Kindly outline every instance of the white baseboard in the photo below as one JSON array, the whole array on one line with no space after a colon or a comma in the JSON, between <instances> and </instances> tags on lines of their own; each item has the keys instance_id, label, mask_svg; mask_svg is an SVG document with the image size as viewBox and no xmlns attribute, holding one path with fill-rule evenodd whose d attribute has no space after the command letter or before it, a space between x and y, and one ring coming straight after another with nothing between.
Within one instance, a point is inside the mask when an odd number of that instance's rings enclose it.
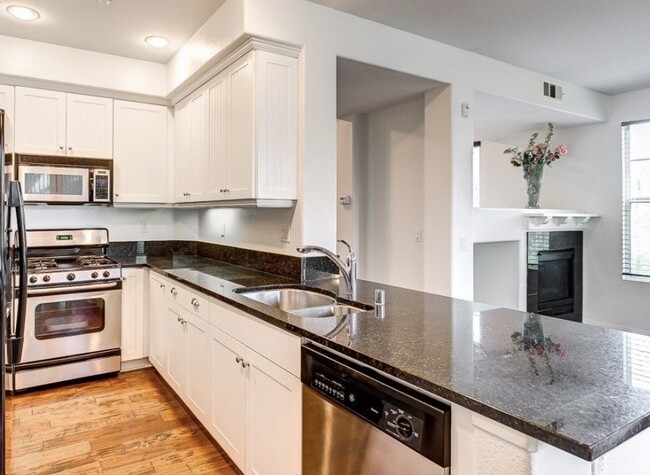
<instances>
[{"instance_id":1,"label":"white baseboard","mask_svg":"<svg viewBox=\"0 0 650 475\"><path fill-rule=\"evenodd\" d=\"M150 367L152 366L147 357L139 359L126 361L122 361L121 368L121 372L131 371Z\"/></svg>"}]
</instances>

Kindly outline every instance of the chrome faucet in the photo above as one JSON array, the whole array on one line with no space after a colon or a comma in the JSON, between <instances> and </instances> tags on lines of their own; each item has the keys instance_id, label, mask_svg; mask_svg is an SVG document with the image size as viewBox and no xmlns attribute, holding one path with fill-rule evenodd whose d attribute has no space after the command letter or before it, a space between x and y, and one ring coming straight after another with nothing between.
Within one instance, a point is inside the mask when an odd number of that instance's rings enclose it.
<instances>
[{"instance_id":1,"label":"chrome faucet","mask_svg":"<svg viewBox=\"0 0 650 475\"><path fill-rule=\"evenodd\" d=\"M337 265L346 284L348 296L349 300L356 300L357 294L357 263L356 256L351 246L345 240L338 240L338 242L343 244L347 247L348 253L344 261L337 255L325 248L317 246L310 246L298 247L297 251L301 253L318 252L326 256Z\"/></svg>"}]
</instances>

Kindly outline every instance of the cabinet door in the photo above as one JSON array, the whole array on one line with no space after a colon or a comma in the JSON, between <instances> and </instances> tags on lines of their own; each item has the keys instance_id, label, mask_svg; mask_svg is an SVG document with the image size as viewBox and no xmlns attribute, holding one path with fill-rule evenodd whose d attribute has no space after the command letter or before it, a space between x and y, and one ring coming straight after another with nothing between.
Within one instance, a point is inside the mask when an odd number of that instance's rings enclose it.
<instances>
[{"instance_id":1,"label":"cabinet door","mask_svg":"<svg viewBox=\"0 0 650 475\"><path fill-rule=\"evenodd\" d=\"M150 361L160 374L166 374L167 364L167 316L166 284L151 273L149 288L149 357Z\"/></svg>"},{"instance_id":2,"label":"cabinet door","mask_svg":"<svg viewBox=\"0 0 650 475\"><path fill-rule=\"evenodd\" d=\"M183 397L186 385L188 367L187 337L186 325L184 324L183 311L176 305L170 304L167 309L167 338L168 346L167 373L166 381L179 396Z\"/></svg>"},{"instance_id":3,"label":"cabinet door","mask_svg":"<svg viewBox=\"0 0 650 475\"><path fill-rule=\"evenodd\" d=\"M167 157L167 107L161 106L115 100L114 105L114 201L128 203L164 203L168 201L168 169L169 165Z\"/></svg>"},{"instance_id":4,"label":"cabinet door","mask_svg":"<svg viewBox=\"0 0 650 475\"><path fill-rule=\"evenodd\" d=\"M297 151L298 145L297 124L297 60L291 57L265 51L256 51L256 116L257 120L256 129L257 186L256 197L266 199L297 199Z\"/></svg>"},{"instance_id":5,"label":"cabinet door","mask_svg":"<svg viewBox=\"0 0 650 475\"><path fill-rule=\"evenodd\" d=\"M209 113L208 124L208 159L207 163L205 199L210 201L228 199L225 190L228 186L226 173L228 160L229 134L229 85L227 73L222 73L212 80L207 86L208 94L208 109Z\"/></svg>"},{"instance_id":6,"label":"cabinet door","mask_svg":"<svg viewBox=\"0 0 650 475\"><path fill-rule=\"evenodd\" d=\"M178 202L191 201L204 201L205 182L205 173L207 166L207 92L204 88L193 94L182 106L176 109L177 131L176 180L177 180L176 195Z\"/></svg>"},{"instance_id":7,"label":"cabinet door","mask_svg":"<svg viewBox=\"0 0 650 475\"><path fill-rule=\"evenodd\" d=\"M188 195L189 185L191 178L189 171L189 167L191 163L191 110L190 103L186 102L177 106L175 110L175 153L174 166L175 170L174 189L175 202L183 202L189 200Z\"/></svg>"},{"instance_id":8,"label":"cabinet door","mask_svg":"<svg viewBox=\"0 0 650 475\"><path fill-rule=\"evenodd\" d=\"M66 122L67 142L66 155L94 158L113 158L113 100L108 98L71 94L67 94L67 118Z\"/></svg>"},{"instance_id":9,"label":"cabinet door","mask_svg":"<svg viewBox=\"0 0 650 475\"><path fill-rule=\"evenodd\" d=\"M188 353L187 358L188 366L187 370L186 403L193 413L206 427L209 423L209 414L211 385L210 378L210 337L208 331L208 323L195 316L185 312L184 314Z\"/></svg>"},{"instance_id":10,"label":"cabinet door","mask_svg":"<svg viewBox=\"0 0 650 475\"><path fill-rule=\"evenodd\" d=\"M246 428L246 385L245 370L241 362L245 356L246 347L229 336L214 327L210 326L210 349L211 373L209 378L212 386L211 393L210 420L208 429L211 434L239 468L243 470L245 466Z\"/></svg>"},{"instance_id":11,"label":"cabinet door","mask_svg":"<svg viewBox=\"0 0 650 475\"><path fill-rule=\"evenodd\" d=\"M255 198L254 192L255 154L255 116L254 89L255 73L254 52L251 52L236 62L226 70L230 85L230 131L229 150L226 173L227 179L227 199L242 199Z\"/></svg>"},{"instance_id":12,"label":"cabinet door","mask_svg":"<svg viewBox=\"0 0 650 475\"><path fill-rule=\"evenodd\" d=\"M12 86L0 85L0 109L5 110L4 136L5 146L5 153L9 154L13 153L14 123L15 118L14 113L14 87Z\"/></svg>"},{"instance_id":13,"label":"cabinet door","mask_svg":"<svg viewBox=\"0 0 650 475\"><path fill-rule=\"evenodd\" d=\"M122 306L122 319L121 326L122 330L121 351L122 362L146 357L144 342L145 324L144 319L144 270L140 269L123 269Z\"/></svg>"},{"instance_id":14,"label":"cabinet door","mask_svg":"<svg viewBox=\"0 0 650 475\"><path fill-rule=\"evenodd\" d=\"M43 155L65 155L66 137L66 93L21 87L16 87L16 92L15 153Z\"/></svg>"},{"instance_id":15,"label":"cabinet door","mask_svg":"<svg viewBox=\"0 0 650 475\"><path fill-rule=\"evenodd\" d=\"M246 418L247 422L246 473L269 475L281 473L299 475L301 471L301 420L302 408L301 383L299 379L252 350L248 350L246 362L249 363L247 379L247 400Z\"/></svg>"}]
</instances>

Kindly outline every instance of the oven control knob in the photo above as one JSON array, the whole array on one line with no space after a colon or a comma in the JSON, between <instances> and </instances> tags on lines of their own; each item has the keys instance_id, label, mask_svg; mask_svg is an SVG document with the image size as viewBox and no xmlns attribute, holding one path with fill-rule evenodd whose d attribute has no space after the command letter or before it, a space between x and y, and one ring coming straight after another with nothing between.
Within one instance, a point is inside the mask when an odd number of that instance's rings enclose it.
<instances>
[{"instance_id":1,"label":"oven control knob","mask_svg":"<svg viewBox=\"0 0 650 475\"><path fill-rule=\"evenodd\" d=\"M69 273L67 276L67 280L71 281L75 280L76 276L74 273Z\"/></svg>"},{"instance_id":2,"label":"oven control knob","mask_svg":"<svg viewBox=\"0 0 650 475\"><path fill-rule=\"evenodd\" d=\"M395 422L397 427L397 431L400 436L407 440L413 436L414 429L412 424L410 420L405 417L401 415L396 418Z\"/></svg>"},{"instance_id":3,"label":"oven control knob","mask_svg":"<svg viewBox=\"0 0 650 475\"><path fill-rule=\"evenodd\" d=\"M108 271L104 271L103 273L103 277L107 278L108 277L110 276L110 272Z\"/></svg>"},{"instance_id":4,"label":"oven control knob","mask_svg":"<svg viewBox=\"0 0 650 475\"><path fill-rule=\"evenodd\" d=\"M96 272L92 272L91 277L93 278L97 278L99 274Z\"/></svg>"},{"instance_id":5,"label":"oven control knob","mask_svg":"<svg viewBox=\"0 0 650 475\"><path fill-rule=\"evenodd\" d=\"M32 283L36 283L37 281L37 277L35 276L31 276L29 280L31 284Z\"/></svg>"},{"instance_id":6,"label":"oven control knob","mask_svg":"<svg viewBox=\"0 0 650 475\"><path fill-rule=\"evenodd\" d=\"M51 278L49 275L44 275L42 279L45 282L49 282Z\"/></svg>"}]
</instances>

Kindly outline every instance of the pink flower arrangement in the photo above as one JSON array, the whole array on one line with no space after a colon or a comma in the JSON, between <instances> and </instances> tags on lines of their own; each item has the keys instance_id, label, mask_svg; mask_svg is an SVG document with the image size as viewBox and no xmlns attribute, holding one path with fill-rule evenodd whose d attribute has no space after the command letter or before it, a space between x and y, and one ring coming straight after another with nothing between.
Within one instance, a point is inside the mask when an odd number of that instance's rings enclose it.
<instances>
[{"instance_id":1,"label":"pink flower arrangement","mask_svg":"<svg viewBox=\"0 0 650 475\"><path fill-rule=\"evenodd\" d=\"M568 153L568 148L566 144L562 144L553 149L551 148L550 143L554 133L554 125L549 121L548 128L544 142L539 143L535 143L539 135L537 132L531 135L527 148L523 151L519 150L519 147L512 147L505 150L504 153L511 156L511 164L516 167L524 167L524 169L528 169L550 165L556 160Z\"/></svg>"}]
</instances>

